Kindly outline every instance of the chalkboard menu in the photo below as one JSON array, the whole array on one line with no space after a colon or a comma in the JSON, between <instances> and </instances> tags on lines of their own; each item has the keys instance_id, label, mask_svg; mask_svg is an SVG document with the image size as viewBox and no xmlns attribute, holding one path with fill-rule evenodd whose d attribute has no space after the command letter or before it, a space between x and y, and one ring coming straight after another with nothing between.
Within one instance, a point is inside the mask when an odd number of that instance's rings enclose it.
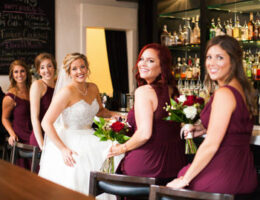
<instances>
[{"instance_id":1,"label":"chalkboard menu","mask_svg":"<svg viewBox=\"0 0 260 200\"><path fill-rule=\"evenodd\" d=\"M18 59L23 59L31 68L34 61L35 56L40 53L45 52L50 53L54 55L55 51L55 43L54 36L55 38L54 25L55 18L54 10L55 0L0 0L0 74L8 74L10 64L13 60Z\"/></svg>"}]
</instances>

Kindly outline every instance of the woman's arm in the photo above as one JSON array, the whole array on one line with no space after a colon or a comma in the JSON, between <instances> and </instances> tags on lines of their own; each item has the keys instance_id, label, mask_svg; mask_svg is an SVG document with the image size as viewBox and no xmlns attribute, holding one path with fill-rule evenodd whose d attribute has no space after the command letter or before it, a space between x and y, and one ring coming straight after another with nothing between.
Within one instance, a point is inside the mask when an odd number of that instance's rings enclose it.
<instances>
[{"instance_id":1,"label":"woman's arm","mask_svg":"<svg viewBox=\"0 0 260 200\"><path fill-rule=\"evenodd\" d=\"M207 136L200 146L191 165L183 177L178 178L167 184L167 186L172 187L177 189L182 188L188 185L191 180L195 177L206 167L218 150L221 143L226 133L227 128L229 124L231 116L236 106L236 101L234 96L232 92L227 88L221 88L215 92L214 101L213 99L209 123L207 131Z\"/></svg>"},{"instance_id":2,"label":"woman's arm","mask_svg":"<svg viewBox=\"0 0 260 200\"><path fill-rule=\"evenodd\" d=\"M9 134L10 136L8 140L8 141L11 146L13 146L15 141L18 141L18 138L12 127L12 122L11 124L10 117L12 112L15 106L15 104L14 100L10 97L9 96L5 96L3 100L2 107L2 122L5 128Z\"/></svg>"},{"instance_id":3,"label":"woman's arm","mask_svg":"<svg viewBox=\"0 0 260 200\"><path fill-rule=\"evenodd\" d=\"M155 109L156 109L158 104L158 100L155 91L149 85L145 85L147 86L139 87L135 92L135 117L136 121L137 129L131 138L124 144L113 146L111 148L108 156L110 157L121 154L139 147L146 143L151 137L152 135L153 120L153 116Z\"/></svg>"},{"instance_id":4,"label":"woman's arm","mask_svg":"<svg viewBox=\"0 0 260 200\"><path fill-rule=\"evenodd\" d=\"M99 105L99 110L97 114L98 117L108 118L115 117L117 118L122 117L121 115L115 112L113 112L103 107L103 106L100 95L98 87L93 83L88 83L90 84L92 88L91 88L94 92Z\"/></svg>"},{"instance_id":5,"label":"woman's arm","mask_svg":"<svg viewBox=\"0 0 260 200\"><path fill-rule=\"evenodd\" d=\"M40 109L40 101L43 93L46 88L46 86L41 83L43 82L38 81L34 81L30 89L30 104L31 120L33 128L33 132L37 141L37 142L41 150L43 146L43 136L41 127L41 123L39 119Z\"/></svg>"},{"instance_id":6,"label":"woman's arm","mask_svg":"<svg viewBox=\"0 0 260 200\"><path fill-rule=\"evenodd\" d=\"M73 166L75 163L75 161L72 155L77 153L69 149L63 142L58 135L54 126L54 123L63 110L69 106L70 104L71 97L75 96L68 87L61 89L61 91L54 96L50 105L43 119L41 124L43 128L43 129L47 135L57 147L61 152L64 160L65 164L69 166Z\"/></svg>"}]
</instances>

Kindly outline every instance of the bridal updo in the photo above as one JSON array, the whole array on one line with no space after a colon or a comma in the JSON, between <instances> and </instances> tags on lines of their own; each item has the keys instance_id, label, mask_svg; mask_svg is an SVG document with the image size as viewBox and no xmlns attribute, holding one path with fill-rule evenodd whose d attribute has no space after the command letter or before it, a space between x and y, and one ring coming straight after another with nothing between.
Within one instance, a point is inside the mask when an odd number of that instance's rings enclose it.
<instances>
[{"instance_id":1,"label":"bridal updo","mask_svg":"<svg viewBox=\"0 0 260 200\"><path fill-rule=\"evenodd\" d=\"M63 66L62 66L65 70L68 75L70 74L70 71L71 63L78 59L82 59L84 61L85 65L87 68L88 71L89 69L89 64L87 60L87 58L84 54L76 53L70 53L72 54L67 54L63 61Z\"/></svg>"}]
</instances>

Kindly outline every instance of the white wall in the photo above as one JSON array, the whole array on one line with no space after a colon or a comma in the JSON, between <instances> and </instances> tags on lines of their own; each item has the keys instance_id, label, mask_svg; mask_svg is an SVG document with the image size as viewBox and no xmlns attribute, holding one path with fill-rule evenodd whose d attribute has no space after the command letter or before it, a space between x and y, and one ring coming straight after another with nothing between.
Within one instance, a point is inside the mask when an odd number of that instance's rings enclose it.
<instances>
[{"instance_id":1,"label":"white wall","mask_svg":"<svg viewBox=\"0 0 260 200\"><path fill-rule=\"evenodd\" d=\"M129 83L129 91L134 92L134 76L132 71L137 55L137 7L137 3L123 2L118 2L114 0L56 0L56 57L58 66L60 66L65 55L69 53L77 51L86 54L86 27L101 27L106 29L119 30L125 30L127 34L127 40ZM96 59L99 59L98 54Z\"/></svg>"},{"instance_id":2,"label":"white wall","mask_svg":"<svg viewBox=\"0 0 260 200\"><path fill-rule=\"evenodd\" d=\"M76 52L86 53L86 27L102 27L115 30L126 30L127 34L128 65L129 69L129 88L131 93L134 89L134 77L132 71L137 55L137 3L131 2L119 2L115 0L55 0L55 39L56 57L58 68L62 63L63 59L67 53ZM0 76L0 85L5 92L9 85L8 76Z\"/></svg>"}]
</instances>

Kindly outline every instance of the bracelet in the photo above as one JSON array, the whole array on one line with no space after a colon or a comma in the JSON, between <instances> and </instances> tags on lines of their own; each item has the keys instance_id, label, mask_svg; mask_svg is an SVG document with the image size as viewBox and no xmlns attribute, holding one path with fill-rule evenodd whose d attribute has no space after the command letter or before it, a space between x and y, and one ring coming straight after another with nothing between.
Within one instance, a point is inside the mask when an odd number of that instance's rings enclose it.
<instances>
[{"instance_id":1,"label":"bracelet","mask_svg":"<svg viewBox=\"0 0 260 200\"><path fill-rule=\"evenodd\" d=\"M183 178L185 177L183 176L178 177L185 183L185 186L189 186L189 182L185 179L187 178Z\"/></svg>"},{"instance_id":2,"label":"bracelet","mask_svg":"<svg viewBox=\"0 0 260 200\"><path fill-rule=\"evenodd\" d=\"M124 154L127 150L127 147L125 143L123 144L122 145L123 152Z\"/></svg>"}]
</instances>

